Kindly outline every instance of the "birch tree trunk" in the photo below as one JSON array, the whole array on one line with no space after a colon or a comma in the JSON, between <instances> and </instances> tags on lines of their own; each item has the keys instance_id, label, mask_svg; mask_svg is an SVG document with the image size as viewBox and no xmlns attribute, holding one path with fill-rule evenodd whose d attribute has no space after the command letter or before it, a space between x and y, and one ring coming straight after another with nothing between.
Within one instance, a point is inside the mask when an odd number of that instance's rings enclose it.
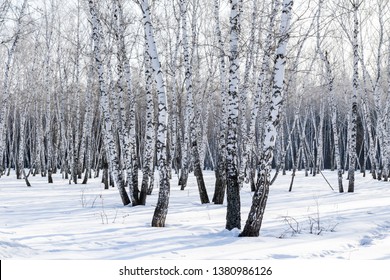
<instances>
[{"instance_id":1,"label":"birch tree trunk","mask_svg":"<svg viewBox=\"0 0 390 280\"><path fill-rule=\"evenodd\" d=\"M319 112L319 121L317 133L318 131L318 133L316 141L317 155L315 164L313 172L313 176L314 176L320 173L322 169L323 164L323 160L324 136L323 137L324 132L323 129L324 125L325 103L324 105L325 100L324 100L323 96L321 96Z\"/></svg>"},{"instance_id":2,"label":"birch tree trunk","mask_svg":"<svg viewBox=\"0 0 390 280\"><path fill-rule=\"evenodd\" d=\"M325 73L329 97L329 101L331 108L331 120L332 128L334 143L334 147L336 164L338 177L338 185L340 193L344 192L343 185L343 169L341 163L339 136L337 120L338 116L337 115L337 108L335 98L335 93L333 89L333 83L334 79L330 62L328 58L327 52L324 53L320 41L320 23L322 7L324 0L320 0L319 5L317 19L317 44L318 52L323 63L325 67Z\"/></svg>"},{"instance_id":3,"label":"birch tree trunk","mask_svg":"<svg viewBox=\"0 0 390 280\"><path fill-rule=\"evenodd\" d=\"M26 119L27 111L26 113L27 108L20 108L19 113L19 128L18 126L19 134L19 139L17 161L17 167L16 169L17 173L17 177L19 180L22 176L24 169L24 157L26 141L25 130L26 123Z\"/></svg>"},{"instance_id":4,"label":"birch tree trunk","mask_svg":"<svg viewBox=\"0 0 390 280\"><path fill-rule=\"evenodd\" d=\"M354 0L353 4L353 18L354 22L353 39L353 86L351 100L351 118L350 123L349 146L349 164L348 177L349 181L348 188L348 192L354 192L355 180L356 152L357 125L358 112L357 111L357 98L359 87L358 81L359 77L359 52L358 54L359 49L358 36L359 28L358 11L360 3L356 0Z\"/></svg>"},{"instance_id":5,"label":"birch tree trunk","mask_svg":"<svg viewBox=\"0 0 390 280\"><path fill-rule=\"evenodd\" d=\"M362 75L362 79L364 87L364 94L362 102L362 108L366 126L366 130L368 145L368 155L370 160L371 170L372 176L375 180L379 174L379 161L376 155L376 143L375 145L376 140L373 134L372 129L374 127L369 106L369 98L368 100L369 91L367 77L367 71L362 64L363 68Z\"/></svg>"},{"instance_id":6,"label":"birch tree trunk","mask_svg":"<svg viewBox=\"0 0 390 280\"><path fill-rule=\"evenodd\" d=\"M35 108L34 121L36 125L35 138L36 147L36 151L34 157L34 161L33 165L34 167L34 171L33 175L35 175L42 171L42 164L41 155L42 147L43 133L42 128L41 111L40 106L36 105Z\"/></svg>"},{"instance_id":7,"label":"birch tree trunk","mask_svg":"<svg viewBox=\"0 0 390 280\"><path fill-rule=\"evenodd\" d=\"M292 175L289 191L291 191L297 167L298 160L294 159L294 147L292 139L292 136L297 126L299 119L301 108L303 91L299 91L298 94L296 107L294 111L294 117L293 124L290 130L289 125L285 107L283 111L283 116L286 120L287 133L287 143L288 144L284 145L284 132L282 128L281 131L281 146L286 148L279 149L281 152L279 157L280 159L277 165L275 174L271 181L271 185L274 183L281 169L283 170L283 175L285 175L285 167L286 159L288 151L292 152L291 153ZM314 25L314 18L311 24L307 31L304 35L300 43L291 68L291 74L287 83L286 84L286 94L289 94L289 91L293 84L297 74L301 57L304 47L305 43L313 29ZM308 72L312 71L315 60L315 57L314 57L308 68ZM305 89L308 80L303 80L301 87ZM296 158L298 159L300 151L298 147L297 149ZM276 9L275 16L276 16L277 11ZM272 39L272 33L271 36Z\"/></svg>"},{"instance_id":8,"label":"birch tree trunk","mask_svg":"<svg viewBox=\"0 0 390 280\"><path fill-rule=\"evenodd\" d=\"M158 100L158 115L156 147L157 149L157 159L159 170L159 194L156 208L155 209L152 221L152 227L164 227L168 210L170 191L170 187L167 156L167 134L168 126L167 122L168 116L168 108L165 84L156 45L154 38L153 27L151 20L149 1L147 0L140 0L140 4L143 16L143 23L145 32L146 44L146 51L148 56L150 57L152 69L157 86Z\"/></svg>"},{"instance_id":9,"label":"birch tree trunk","mask_svg":"<svg viewBox=\"0 0 390 280\"><path fill-rule=\"evenodd\" d=\"M178 17L177 22L178 26L176 31L177 31L175 44L173 54L171 60L173 77L172 86L172 92L171 111L170 115L171 123L170 132L171 130L171 136L170 147L171 155L169 158L169 168L173 168L178 177L180 177L179 164L179 158L178 153L179 147L178 143L180 140L179 124L178 101L178 85L177 87L178 79L178 75L177 70L179 46L181 41L180 37L180 33L179 31L181 27L180 22L182 21Z\"/></svg>"},{"instance_id":10,"label":"birch tree trunk","mask_svg":"<svg viewBox=\"0 0 390 280\"><path fill-rule=\"evenodd\" d=\"M286 59L287 45L289 37L289 33L293 1L291 0L284 0L281 21L280 32L280 36L276 52L274 73L273 74L273 85L272 96L270 101L267 121L265 125L265 136L263 144L262 153L260 159L259 173L256 190L253 196L252 205L244 228L240 235L241 237L250 236L259 236L262 221L265 210L269 192L270 180L270 174L273 155L273 151L275 146L277 134L277 127L280 121L280 116L283 99L283 87Z\"/></svg>"},{"instance_id":11,"label":"birch tree trunk","mask_svg":"<svg viewBox=\"0 0 390 280\"><path fill-rule=\"evenodd\" d=\"M19 132L19 136L18 159L18 166L17 171L19 168L20 175L24 177L22 178L25 180L27 187L31 187L31 185L28 179L29 175L30 175L31 171L27 174L26 175L25 168L25 159L26 149L28 137L27 120L29 111L29 107L26 105L31 102L31 100L29 96L29 94L28 90L26 95L23 94L21 97L22 98L26 101L27 101L20 109ZM25 88L28 88L27 84Z\"/></svg>"},{"instance_id":12,"label":"birch tree trunk","mask_svg":"<svg viewBox=\"0 0 390 280\"><path fill-rule=\"evenodd\" d=\"M378 172L378 179L383 179L384 181L388 181L389 171L389 160L390 146L389 148L390 141L388 133L387 134L389 115L389 102L388 97L384 108L381 100L382 92L381 88L382 68L382 46L383 46L385 30L383 16L383 11L386 8L378 1L379 34L378 51L376 64L377 68L374 87L374 98L375 106L377 114L377 135L381 160L381 164L382 170ZM379 163L378 168L379 170Z\"/></svg>"},{"instance_id":13,"label":"birch tree trunk","mask_svg":"<svg viewBox=\"0 0 390 280\"><path fill-rule=\"evenodd\" d=\"M226 140L227 118L227 100L226 77L226 65L225 60L224 47L220 25L219 9L220 7L219 0L214 0L214 15L216 27L215 28L215 32L218 43L218 47L219 51L218 55L219 61L220 94L221 96L221 118L219 123L218 138L218 144L217 159L215 171L216 178L214 195L212 201L216 204L223 204L226 190Z\"/></svg>"},{"instance_id":14,"label":"birch tree trunk","mask_svg":"<svg viewBox=\"0 0 390 280\"><path fill-rule=\"evenodd\" d=\"M383 121L384 130L383 135L384 135L383 162L383 177L385 181L388 181L390 166L390 127L389 123L390 115L390 65L390 43L389 41L388 50L387 71L387 82L388 86L387 93L387 98L385 107L385 111Z\"/></svg>"},{"instance_id":15,"label":"birch tree trunk","mask_svg":"<svg viewBox=\"0 0 390 280\"><path fill-rule=\"evenodd\" d=\"M66 91L65 86L65 79L63 73L64 69L63 68L63 51L59 43L57 46L57 59L56 63L57 65L57 69L59 80L59 86L56 96L55 94L56 110L57 118L59 121L60 149L61 169L62 177L63 179L67 178L68 174L68 165L67 154L68 140L66 136L67 130L67 123L65 113L66 96L65 91ZM58 31L57 37L59 38L61 35L60 31ZM61 30L59 25L58 30ZM38 142L37 145L38 148Z\"/></svg>"},{"instance_id":16,"label":"birch tree trunk","mask_svg":"<svg viewBox=\"0 0 390 280\"><path fill-rule=\"evenodd\" d=\"M84 129L84 125L82 124L81 109L81 105L83 101L81 100L80 95L81 91L80 82L81 73L80 72L81 48L80 27L80 15L81 9L80 4L80 0L77 0L77 21L76 38L75 63L75 68L74 81L76 93L76 109L74 121L75 121L75 129L74 152L74 163L73 172L74 170L73 179L73 183L77 184L79 177L81 180L84 166L83 167L84 158L85 146L82 140L83 135L85 135Z\"/></svg>"},{"instance_id":17,"label":"birch tree trunk","mask_svg":"<svg viewBox=\"0 0 390 280\"><path fill-rule=\"evenodd\" d=\"M230 60L228 102L228 120L226 166L227 166L227 204L226 229L231 230L235 228L241 229L240 193L238 158L238 145L237 141L238 131L239 101L239 37L240 11L239 0L231 0L230 29Z\"/></svg>"},{"instance_id":18,"label":"birch tree trunk","mask_svg":"<svg viewBox=\"0 0 390 280\"><path fill-rule=\"evenodd\" d=\"M387 43L389 44L387 50L388 50L387 67L387 96L389 97L390 95L390 42ZM387 146L388 152L390 149L390 126L388 122L386 122L386 137L388 148ZM387 97L386 108L386 114L387 112L386 118L387 116L386 120L388 120L390 115L390 98L388 98ZM390 160L390 156L388 153L387 155L387 164L389 164ZM386 166L386 170L389 171L389 166Z\"/></svg>"},{"instance_id":19,"label":"birch tree trunk","mask_svg":"<svg viewBox=\"0 0 390 280\"><path fill-rule=\"evenodd\" d=\"M152 78L153 72L150 63L150 58L148 53L145 53L145 81L146 79L145 87L146 101L147 105L146 110L146 122L145 141L145 145L143 159L144 159L143 166L143 176L141 188L140 201L140 205L145 205L146 201L146 197L150 184L153 183L154 169L155 141L155 134L154 117L155 113L154 104L154 100L152 90Z\"/></svg>"},{"instance_id":20,"label":"birch tree trunk","mask_svg":"<svg viewBox=\"0 0 390 280\"><path fill-rule=\"evenodd\" d=\"M85 147L85 171L84 178L81 184L86 184L91 173L91 163L92 157L91 153L92 147L92 124L93 120L92 109L92 84L93 68L92 66L93 62L92 60L88 68L87 85L86 93L85 97L86 109L84 119L84 126L83 130L84 132L83 136L83 140ZM93 46L91 43L91 48L93 51Z\"/></svg>"},{"instance_id":21,"label":"birch tree trunk","mask_svg":"<svg viewBox=\"0 0 390 280\"><path fill-rule=\"evenodd\" d=\"M253 66L254 62L255 45L256 37L255 32L258 27L256 23L258 17L257 12L258 14L257 2L258 1L254 0L252 8L251 25L250 35L249 40L249 53L246 58L245 69L243 77L243 82L242 87L240 90L241 94L240 103L240 110L241 120L240 124L242 153L239 172L239 177L240 187L242 187L244 182L249 182L249 177L250 173L249 168L250 158L251 156L249 152L253 147L246 147L252 144L250 141L250 136L245 133L248 129L247 126L246 111L249 104L247 104L248 94L250 83L250 72Z\"/></svg>"},{"instance_id":22,"label":"birch tree trunk","mask_svg":"<svg viewBox=\"0 0 390 280\"><path fill-rule=\"evenodd\" d=\"M109 97L106 88L106 84L104 76L104 68L101 51L102 43L102 29L100 21L97 14L95 4L93 0L88 0L89 8L91 16L94 46L94 54L96 67L97 67L100 91L100 102L105 128L105 143L108 151L112 174L116 185L119 190L123 205L127 205L131 202L124 186L122 175L119 169L119 162L113 131L113 127L109 105Z\"/></svg>"},{"instance_id":23,"label":"birch tree trunk","mask_svg":"<svg viewBox=\"0 0 390 280\"><path fill-rule=\"evenodd\" d=\"M117 61L118 59L118 71L119 77L118 86L120 102L119 106L120 116L120 130L122 133L122 138L126 169L126 173L127 177L126 182L133 207L139 203L139 197L138 180L134 177L138 177L137 153L136 144L135 119L135 97L132 88L130 66L125 44L124 33L124 24L122 7L119 0L114 0L114 17L115 21L114 26L118 48ZM129 100L129 119L127 122L124 99L123 96L125 92Z\"/></svg>"},{"instance_id":24,"label":"birch tree trunk","mask_svg":"<svg viewBox=\"0 0 390 280\"><path fill-rule=\"evenodd\" d=\"M194 113L194 107L192 79L192 69L191 65L189 47L187 31L187 0L180 0L180 6L182 22L182 35L183 49L185 69L185 84L187 96L185 129L187 133L186 135L190 132L189 138L188 140L190 144L191 148L192 155L194 168L194 174L197 181L200 198L202 204L209 203L209 200L203 177L198 146L198 141L197 137ZM183 171L187 176L183 178L181 189L184 189L186 185L188 177L188 170ZM189 157L185 160L189 161Z\"/></svg>"},{"instance_id":25,"label":"birch tree trunk","mask_svg":"<svg viewBox=\"0 0 390 280\"><path fill-rule=\"evenodd\" d=\"M44 137L46 157L46 168L48 179L48 183L53 183L52 172L53 174L53 166L54 164L52 160L53 149L52 136L52 116L51 112L52 98L52 84L50 78L52 76L51 67L52 46L53 42L54 16L54 8L52 4L50 19L49 18L49 11L45 11L45 22L46 26L45 31L45 44L46 50L44 64L44 79L43 81L46 98L45 110L44 119L45 128L44 133ZM45 7L46 10L46 4Z\"/></svg>"}]
</instances>

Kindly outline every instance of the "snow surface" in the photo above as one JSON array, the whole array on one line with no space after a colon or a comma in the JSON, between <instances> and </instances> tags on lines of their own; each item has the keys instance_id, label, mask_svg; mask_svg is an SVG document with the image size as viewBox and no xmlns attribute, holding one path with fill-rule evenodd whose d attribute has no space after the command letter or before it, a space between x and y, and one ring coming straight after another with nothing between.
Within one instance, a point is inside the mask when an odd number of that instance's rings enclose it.
<instances>
[{"instance_id":1,"label":"snow surface","mask_svg":"<svg viewBox=\"0 0 390 280\"><path fill-rule=\"evenodd\" d=\"M99 179L93 179L86 185L71 185L58 174L54 176L54 184L46 183L47 178L29 177L33 187L27 188L23 180L16 180L14 176L0 178L0 259L88 259L92 260L127 259L313 259L326 258L335 259L390 260L390 182L377 182L368 175L364 178L361 174L356 174L355 193L339 193L331 190L321 175L304 177L303 173L297 173L292 193L287 192L291 177L289 172L286 176L280 175L271 189L260 238L238 238L239 230L224 231L226 210L226 205L200 204L195 178L191 174L186 190L180 192L176 176L171 182L171 196L166 228L152 228L150 224L157 198L157 190L147 199L147 206L123 207L117 189L104 190ZM247 185L241 191L243 227L251 204L251 192ZM214 189L214 173L208 170L204 174L210 200ZM337 190L337 172L324 171L325 176Z\"/></svg>"}]
</instances>

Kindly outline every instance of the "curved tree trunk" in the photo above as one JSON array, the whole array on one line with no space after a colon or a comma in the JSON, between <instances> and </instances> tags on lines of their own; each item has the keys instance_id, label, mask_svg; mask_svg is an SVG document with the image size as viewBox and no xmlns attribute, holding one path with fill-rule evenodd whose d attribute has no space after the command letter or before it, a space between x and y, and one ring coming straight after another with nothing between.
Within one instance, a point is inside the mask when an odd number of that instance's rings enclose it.
<instances>
[{"instance_id":1,"label":"curved tree trunk","mask_svg":"<svg viewBox=\"0 0 390 280\"><path fill-rule=\"evenodd\" d=\"M277 127L280 121L280 112L283 100L283 88L287 46L289 35L290 24L293 1L291 0L283 0L283 7L280 31L280 38L276 52L275 63L273 77L273 87L272 96L270 100L268 115L268 119L265 126L265 135L262 154L260 158L260 164L256 190L253 196L252 205L244 228L240 235L241 237L250 236L259 236L261 225L267 202L269 192L271 167L273 155L273 151L275 146L277 134Z\"/></svg>"},{"instance_id":2,"label":"curved tree trunk","mask_svg":"<svg viewBox=\"0 0 390 280\"><path fill-rule=\"evenodd\" d=\"M105 144L107 148L113 179L119 191L123 204L127 205L131 202L125 188L123 178L120 170L119 169L119 162L113 131L113 126L109 106L108 93L106 89L106 84L104 76L104 69L101 52L102 42L101 44L102 36L102 30L100 21L97 15L94 1L90 0L88 1L92 22L94 49L94 55L98 73L98 77L100 89L100 105L102 110L105 129L104 132Z\"/></svg>"},{"instance_id":3,"label":"curved tree trunk","mask_svg":"<svg viewBox=\"0 0 390 280\"><path fill-rule=\"evenodd\" d=\"M141 0L140 3L143 16L143 23L145 32L146 46L146 50L147 54L150 58L153 72L157 86L158 98L158 111L157 134L157 140L156 144L157 150L157 159L159 170L159 194L156 208L155 209L152 221L152 227L164 227L168 210L170 191L170 187L167 156L167 131L168 127L167 120L167 114L168 110L167 103L166 88L164 82L163 74L160 63L156 45L154 38L152 22L151 21L150 8L148 0Z\"/></svg>"}]
</instances>

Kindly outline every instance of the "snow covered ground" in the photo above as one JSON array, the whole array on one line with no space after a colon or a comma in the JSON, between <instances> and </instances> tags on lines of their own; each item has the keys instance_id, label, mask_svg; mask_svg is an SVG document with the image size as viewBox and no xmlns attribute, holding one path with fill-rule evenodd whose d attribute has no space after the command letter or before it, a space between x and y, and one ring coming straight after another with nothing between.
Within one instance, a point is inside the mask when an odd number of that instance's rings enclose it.
<instances>
[{"instance_id":1,"label":"snow covered ground","mask_svg":"<svg viewBox=\"0 0 390 280\"><path fill-rule=\"evenodd\" d=\"M297 174L292 193L288 192L291 175L280 176L272 187L260 237L256 238L238 238L238 229L231 232L224 230L225 223L226 205L200 204L195 178L191 176L187 189L180 192L176 178L172 179L170 205L166 228L152 228L150 225L157 197L157 191L147 199L147 206L122 207L117 189L104 190L98 179L91 180L88 185L70 185L57 174L54 178L54 184L46 184L46 178L31 177L32 188L26 187L23 180L16 180L14 176L0 178L0 259L88 259L92 260L145 259L313 259L323 258L332 259L390 260L390 182L375 182L369 175L365 178L357 173L355 193L340 193L331 190L321 175L306 177L301 173ZM245 222L251 201L251 192L246 185L241 192L242 208L242 227ZM214 173L207 170L204 175L211 200L214 188ZM324 171L325 176L337 190L336 172Z\"/></svg>"}]
</instances>

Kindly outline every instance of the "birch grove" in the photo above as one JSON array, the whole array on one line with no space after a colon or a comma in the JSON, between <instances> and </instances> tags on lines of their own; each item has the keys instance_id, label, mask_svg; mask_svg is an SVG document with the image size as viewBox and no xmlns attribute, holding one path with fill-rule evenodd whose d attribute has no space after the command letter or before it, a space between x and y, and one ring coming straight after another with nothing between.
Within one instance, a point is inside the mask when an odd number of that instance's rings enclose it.
<instances>
[{"instance_id":1,"label":"birch grove","mask_svg":"<svg viewBox=\"0 0 390 280\"><path fill-rule=\"evenodd\" d=\"M370 172L373 180L389 181L390 171L390 34L387 27L390 20L390 3L384 0L368 1L360 0L302 1L282 0L245 1L239 0L185 0L169 1L77 0L65 6L58 0L18 1L1 1L0 10L0 185L2 176L13 176L34 190L33 176L44 176L49 184L61 177L68 184L90 184L92 177L99 178L103 189L118 188L120 204L132 206L149 205L148 196L156 193L158 197L151 226L164 228L167 219L171 187L182 191L183 196L195 187L200 197L200 204L218 204L226 206L225 229L242 229L241 212L249 213L240 236L259 236L270 190L281 176L292 175L288 191L294 192L294 178L311 174L317 180L326 181L330 190L354 192L360 175ZM324 174L324 169L337 173L337 186L329 182ZM241 209L241 201L250 197L251 209ZM204 174L213 174L213 182L209 181Z\"/></svg>"}]
</instances>

